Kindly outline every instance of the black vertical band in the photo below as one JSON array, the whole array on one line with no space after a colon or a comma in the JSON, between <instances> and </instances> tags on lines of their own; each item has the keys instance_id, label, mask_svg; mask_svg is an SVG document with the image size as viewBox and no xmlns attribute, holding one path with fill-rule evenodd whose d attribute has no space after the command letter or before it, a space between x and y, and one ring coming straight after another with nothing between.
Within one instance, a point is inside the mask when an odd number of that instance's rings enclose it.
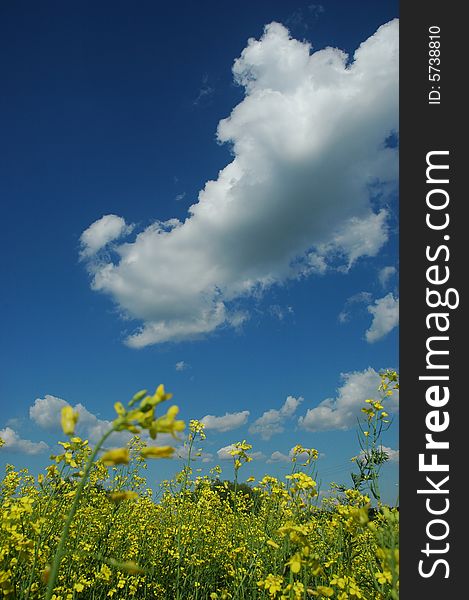
<instances>
[{"instance_id":1,"label":"black vertical band","mask_svg":"<svg viewBox=\"0 0 469 600\"><path fill-rule=\"evenodd\" d=\"M469 230L465 221L467 195L462 183L468 169L464 164L466 157L466 117L462 107L464 82L467 78L465 21L458 3L429 1L423 3L401 2L400 73L400 346L401 401L400 434L401 597L410 600L418 596L429 600L456 597L464 587L462 575L466 526L465 516L467 469L466 431L467 399L465 375L468 370L466 342L468 327L464 325Z\"/></svg>"}]
</instances>

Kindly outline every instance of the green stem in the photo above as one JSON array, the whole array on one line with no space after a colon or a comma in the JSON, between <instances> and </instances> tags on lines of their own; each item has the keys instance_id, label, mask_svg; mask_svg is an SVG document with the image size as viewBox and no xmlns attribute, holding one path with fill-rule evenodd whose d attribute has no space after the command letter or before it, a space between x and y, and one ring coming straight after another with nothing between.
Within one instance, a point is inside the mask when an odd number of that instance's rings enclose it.
<instances>
[{"instance_id":1,"label":"green stem","mask_svg":"<svg viewBox=\"0 0 469 600\"><path fill-rule=\"evenodd\" d=\"M176 588L177 600L181 598L179 588L181 565L181 529L182 525L181 520L181 510L180 512L181 502L185 502L185 497L188 481L192 450L195 439L195 435L189 438L189 442L187 460L185 467L185 475L181 489L177 512L178 527L177 534L177 548L178 558L176 582Z\"/></svg>"},{"instance_id":2,"label":"green stem","mask_svg":"<svg viewBox=\"0 0 469 600\"><path fill-rule=\"evenodd\" d=\"M41 541L44 529L44 524L42 524L39 533L35 542L34 554L33 565L32 565L26 593L25 600L28 600L31 592L31 588L36 568L38 556L40 541ZM52 502L55 496L55 493L58 489L60 483L56 482L54 490L52 494L50 494L46 503L44 510L40 515L47 513L48 509ZM61 478L64 469L64 465L62 465L59 474L59 478Z\"/></svg>"},{"instance_id":3,"label":"green stem","mask_svg":"<svg viewBox=\"0 0 469 600\"><path fill-rule=\"evenodd\" d=\"M86 467L77 489L74 499L63 528L61 537L55 553L49 576L45 598L45 600L51 600L57 579L60 565L62 558L71 523L78 507L79 501L81 496L95 459L104 442L114 430L114 426L102 436L88 460Z\"/></svg>"}]
</instances>

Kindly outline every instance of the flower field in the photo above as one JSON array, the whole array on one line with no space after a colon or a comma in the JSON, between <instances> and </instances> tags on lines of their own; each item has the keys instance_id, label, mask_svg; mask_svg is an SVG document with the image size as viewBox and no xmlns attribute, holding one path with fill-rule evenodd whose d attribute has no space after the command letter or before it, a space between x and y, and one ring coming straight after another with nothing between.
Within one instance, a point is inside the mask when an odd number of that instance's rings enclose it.
<instances>
[{"instance_id":1,"label":"flower field","mask_svg":"<svg viewBox=\"0 0 469 600\"><path fill-rule=\"evenodd\" d=\"M115 405L117 416L112 427L94 448L73 433L79 415L67 406L62 412L62 426L68 441L60 442L63 452L51 458L51 463L38 478L9 465L1 484L1 521L0 588L5 598L30 600L117 599L193 600L216 599L303 599L312 598L397 600L399 592L399 510L381 505L379 493L379 468L387 459L380 445L380 435L388 423L383 401L398 387L396 373L386 372L382 377L383 403L368 400L359 427L360 452L355 461L352 488L336 487L320 502L317 492L317 450L297 446L293 454L291 473L283 481L267 475L260 480L239 484L240 473L250 458L251 445L243 441L232 445L233 464L228 474L215 467L209 476L195 476L191 466L201 440L205 438L203 423L190 421L185 444L187 459L185 467L158 490L148 490L145 474L147 460L171 457L174 447L147 445L146 431L153 440L163 433L180 436L186 425L176 418L179 410L173 405L162 416L156 416L161 404L171 398L160 385L153 396L143 391L135 395L125 408L120 402ZM112 448L112 432L127 430L134 434L126 448Z\"/></svg>"}]
</instances>

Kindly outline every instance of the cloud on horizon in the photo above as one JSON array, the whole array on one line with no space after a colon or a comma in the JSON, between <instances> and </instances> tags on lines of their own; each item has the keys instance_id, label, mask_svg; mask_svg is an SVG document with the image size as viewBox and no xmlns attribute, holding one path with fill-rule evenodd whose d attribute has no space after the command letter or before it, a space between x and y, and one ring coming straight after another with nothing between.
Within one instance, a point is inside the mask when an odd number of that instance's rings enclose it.
<instances>
[{"instance_id":1,"label":"cloud on horizon","mask_svg":"<svg viewBox=\"0 0 469 600\"><path fill-rule=\"evenodd\" d=\"M380 399L380 394L378 390L381 380L378 372L370 367L362 371L358 371L341 374L343 384L339 387L335 398L328 398L319 403L315 408L308 409L305 415L300 417L298 421L300 428L313 432L351 429L356 426L357 418L361 416L361 410L365 405L365 399ZM394 392L393 396L386 399L385 403L386 411L391 412L398 412L398 392Z\"/></svg>"},{"instance_id":2,"label":"cloud on horizon","mask_svg":"<svg viewBox=\"0 0 469 600\"><path fill-rule=\"evenodd\" d=\"M88 439L95 444L112 425L112 421L101 419L87 409L83 404L79 403L73 405L65 400L49 394L45 394L44 398L37 398L29 410L30 419L37 425L46 430L57 432L61 431L60 415L62 407L69 404L79 413L79 419L76 428L77 434L84 438ZM112 440L117 445L124 444L130 439L131 433L124 431L122 432L114 432Z\"/></svg>"},{"instance_id":3,"label":"cloud on horizon","mask_svg":"<svg viewBox=\"0 0 469 600\"><path fill-rule=\"evenodd\" d=\"M234 444L230 444L226 446L221 448L217 452L217 456L219 460L234 460L233 456L230 452L235 448ZM255 451L253 452L249 451L248 455L254 460L261 460L265 459L265 455L259 451Z\"/></svg>"},{"instance_id":4,"label":"cloud on horizon","mask_svg":"<svg viewBox=\"0 0 469 600\"><path fill-rule=\"evenodd\" d=\"M86 260L93 290L109 295L125 317L139 320L143 325L126 338L126 344L134 348L201 337L221 327L240 327L250 314L236 307L237 301L265 292L270 286L334 268L347 270L361 257L374 257L388 238L387 209L378 207L397 186L397 151L385 142L398 127L398 19L383 25L357 49L352 60L341 50L329 47L312 53L310 44L290 38L288 30L278 22L268 24L259 40L251 39L233 66L234 82L244 87L245 97L217 127L217 140L230 146L234 157L213 182L208 180L185 220L156 221L125 244L115 242L134 228L121 217L109 214L94 222L81 236L81 257Z\"/></svg>"},{"instance_id":5,"label":"cloud on horizon","mask_svg":"<svg viewBox=\"0 0 469 600\"><path fill-rule=\"evenodd\" d=\"M44 441L36 442L26 439L21 438L19 434L15 430L8 426L1 430L0 431L0 438L6 443L1 447L7 451L22 453L29 455L35 455L49 451L49 446Z\"/></svg>"},{"instance_id":6,"label":"cloud on horizon","mask_svg":"<svg viewBox=\"0 0 469 600\"><path fill-rule=\"evenodd\" d=\"M221 432L226 432L238 428L246 423L250 414L249 410L232 413L227 413L223 416L206 415L200 420L204 424L206 430L213 430Z\"/></svg>"},{"instance_id":7,"label":"cloud on horizon","mask_svg":"<svg viewBox=\"0 0 469 600\"><path fill-rule=\"evenodd\" d=\"M260 434L263 440L268 440L275 434L283 433L285 429L284 424L285 421L292 418L303 399L302 397L296 398L292 396L288 396L281 408L277 410L275 409L270 409L264 412L262 416L257 419L249 428L249 433L254 434Z\"/></svg>"},{"instance_id":8,"label":"cloud on horizon","mask_svg":"<svg viewBox=\"0 0 469 600\"><path fill-rule=\"evenodd\" d=\"M293 457L296 456L298 462L305 461L308 459L308 452L295 453L295 446L290 449L289 454L285 454L280 451L274 451L266 462L269 463L278 463L282 462L289 463L291 462ZM320 453L318 458L324 458L326 454Z\"/></svg>"},{"instance_id":9,"label":"cloud on horizon","mask_svg":"<svg viewBox=\"0 0 469 600\"><path fill-rule=\"evenodd\" d=\"M382 451L383 451L387 454L389 463L399 463L399 449L393 449L390 447L385 446L381 446ZM365 455L365 451L361 451L358 457L361 457Z\"/></svg>"}]
</instances>

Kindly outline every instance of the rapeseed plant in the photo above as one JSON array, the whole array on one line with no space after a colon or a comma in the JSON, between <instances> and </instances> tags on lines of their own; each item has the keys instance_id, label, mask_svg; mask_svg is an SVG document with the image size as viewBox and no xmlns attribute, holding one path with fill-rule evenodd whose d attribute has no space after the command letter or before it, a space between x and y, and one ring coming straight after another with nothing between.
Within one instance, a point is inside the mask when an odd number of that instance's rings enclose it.
<instances>
[{"instance_id":1,"label":"rapeseed plant","mask_svg":"<svg viewBox=\"0 0 469 600\"><path fill-rule=\"evenodd\" d=\"M145 477L146 461L152 458L172 458L176 452L172 446L149 446L142 435L145 431L152 440L163 432L176 438L185 429L175 405L157 416L161 403L172 398L160 385L154 394L139 391L126 406L119 402L115 404L116 418L95 447L74 434L79 415L67 406L61 415L62 426L68 440L61 442L62 452L51 457L51 463L37 478L8 464L0 489L1 507L0 590L4 598L32 600L123 600L127 598L161 600L246 600L255 599L304 600L311 598L332 598L336 600L398 600L399 594L399 512L381 505L378 482L380 458L371 452L382 450L380 437L387 424L385 400L399 386L397 373L386 372L381 381L382 400L365 403L364 419L359 429L360 451L368 453L368 463L355 462L360 469L352 487L336 486L334 496L319 503L318 495L317 450L296 446L292 453L292 472L283 480L266 475L252 487L238 481L239 471L250 462L251 445L244 441L231 445L233 483L220 478L226 476L218 465L207 477L193 473L192 462L202 450L197 446L206 438L203 423L190 421L183 453L185 463L181 471L161 485L158 502ZM125 447L105 447L114 432L127 430L133 435ZM370 510L373 498L378 508Z\"/></svg>"}]
</instances>

